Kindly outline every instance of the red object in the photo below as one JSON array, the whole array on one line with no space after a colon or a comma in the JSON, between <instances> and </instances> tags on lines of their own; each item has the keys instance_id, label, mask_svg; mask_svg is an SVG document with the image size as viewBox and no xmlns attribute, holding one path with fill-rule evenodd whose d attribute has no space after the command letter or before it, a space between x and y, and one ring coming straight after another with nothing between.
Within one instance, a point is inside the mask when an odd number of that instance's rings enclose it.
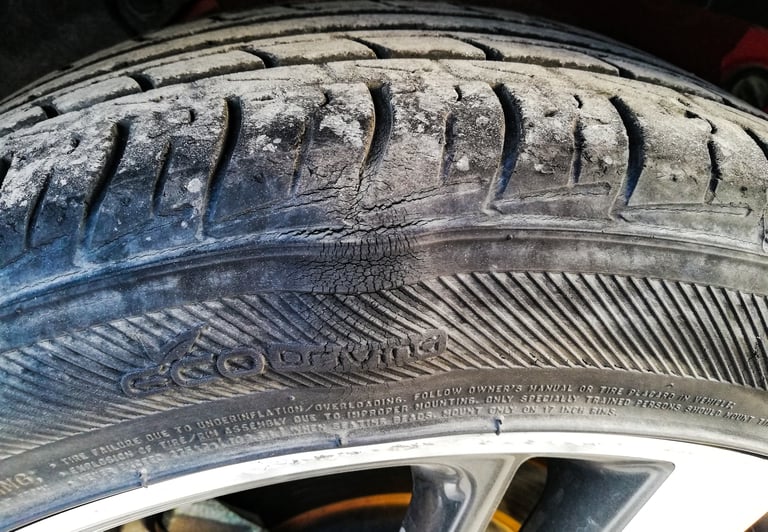
<instances>
[{"instance_id":1,"label":"red object","mask_svg":"<svg viewBox=\"0 0 768 532\"><path fill-rule=\"evenodd\" d=\"M751 27L743 36L736 46L722 58L721 65L721 71L722 77L721 81L725 82L732 78L735 74L746 69L757 68L762 68L768 70L768 30L761 27Z\"/></svg>"},{"instance_id":2,"label":"red object","mask_svg":"<svg viewBox=\"0 0 768 532\"><path fill-rule=\"evenodd\" d=\"M218 11L221 9L218 0L199 0L193 4L183 16L181 20L188 21L200 18L210 13Z\"/></svg>"}]
</instances>

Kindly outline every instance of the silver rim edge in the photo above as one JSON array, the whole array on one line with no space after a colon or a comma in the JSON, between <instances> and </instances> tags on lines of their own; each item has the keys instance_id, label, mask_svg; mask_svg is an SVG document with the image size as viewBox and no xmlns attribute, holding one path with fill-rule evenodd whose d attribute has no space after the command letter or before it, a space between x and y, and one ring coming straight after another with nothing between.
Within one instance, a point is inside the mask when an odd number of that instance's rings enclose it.
<instances>
[{"instance_id":1,"label":"silver rim edge","mask_svg":"<svg viewBox=\"0 0 768 532\"><path fill-rule=\"evenodd\" d=\"M623 525L628 532L676 530L690 530L720 532L743 532L768 510L765 480L768 476L768 459L704 445L632 436L585 433L548 432L529 432L425 438L391 443L313 451L255 460L193 473L154 483L65 511L22 528L23 532L40 532L54 530L102 530L182 505L252 488L304 478L356 470L403 465L415 466L413 503L409 509L410 523L433 530L475 531L484 529L518 466L532 457L553 457L611 463L649 463L669 466L657 483L638 491L643 503L633 510ZM451 511L442 513L440 522L419 516L413 510L424 496L437 497L450 504ZM410 531L408 516L403 529ZM417 489L421 483L426 491Z\"/></svg>"}]
</instances>

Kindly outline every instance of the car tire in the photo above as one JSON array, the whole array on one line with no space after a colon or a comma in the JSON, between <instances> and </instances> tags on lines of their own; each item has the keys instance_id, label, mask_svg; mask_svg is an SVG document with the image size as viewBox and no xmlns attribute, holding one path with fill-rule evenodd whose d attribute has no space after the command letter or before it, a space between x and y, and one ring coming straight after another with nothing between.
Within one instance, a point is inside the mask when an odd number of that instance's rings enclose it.
<instances>
[{"instance_id":1,"label":"car tire","mask_svg":"<svg viewBox=\"0 0 768 532\"><path fill-rule=\"evenodd\" d=\"M26 90L0 106L0 402L0 516L6 529L112 494L229 463L307 450L455 434L550 430L635 435L693 442L768 456L767 272L765 226L768 126L764 115L674 67L598 35L522 15L484 8L402 2L330 2L216 15L101 52Z\"/></svg>"}]
</instances>

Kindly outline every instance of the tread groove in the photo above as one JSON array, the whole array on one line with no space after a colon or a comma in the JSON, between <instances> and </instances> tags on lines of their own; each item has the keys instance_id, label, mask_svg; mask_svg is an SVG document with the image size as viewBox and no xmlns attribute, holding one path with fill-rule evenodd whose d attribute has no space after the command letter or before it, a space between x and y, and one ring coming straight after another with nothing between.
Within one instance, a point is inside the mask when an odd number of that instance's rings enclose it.
<instances>
[{"instance_id":1,"label":"tread groove","mask_svg":"<svg viewBox=\"0 0 768 532\"><path fill-rule=\"evenodd\" d=\"M315 124L316 120L314 114L309 117L305 123L299 139L299 149L295 161L290 190L292 195L295 195L303 172L306 167L310 150L314 137Z\"/></svg>"},{"instance_id":2,"label":"tread groove","mask_svg":"<svg viewBox=\"0 0 768 532\"><path fill-rule=\"evenodd\" d=\"M358 194L362 191L363 181L376 175L388 151L392 133L394 120L391 91L389 85L385 84L368 88L374 109L373 131L368 149L361 169L359 173Z\"/></svg>"},{"instance_id":3,"label":"tread groove","mask_svg":"<svg viewBox=\"0 0 768 532\"><path fill-rule=\"evenodd\" d=\"M49 189L52 178L52 173L48 171L45 175L40 191L36 197L29 216L27 220L27 225L24 234L25 235L24 248L26 250L32 249L33 245L33 232L41 213L44 201Z\"/></svg>"},{"instance_id":4,"label":"tread groove","mask_svg":"<svg viewBox=\"0 0 768 532\"><path fill-rule=\"evenodd\" d=\"M151 214L154 215L158 213L162 199L163 194L168 177L168 173L170 161L173 155L174 148L170 140L165 146L161 155L162 161L156 176L152 190L151 205Z\"/></svg>"},{"instance_id":5,"label":"tread groove","mask_svg":"<svg viewBox=\"0 0 768 532\"><path fill-rule=\"evenodd\" d=\"M53 117L59 116L60 113L52 103L42 103L38 105L44 113L48 119L55 118Z\"/></svg>"},{"instance_id":6,"label":"tread groove","mask_svg":"<svg viewBox=\"0 0 768 532\"><path fill-rule=\"evenodd\" d=\"M582 173L584 148L586 144L586 140L584 134L584 125L581 118L577 118L574 128L574 148L572 164L571 184L578 184Z\"/></svg>"},{"instance_id":7,"label":"tread groove","mask_svg":"<svg viewBox=\"0 0 768 532\"><path fill-rule=\"evenodd\" d=\"M243 18L234 20L223 17L209 17L210 20L223 23L209 29L204 29L196 34L202 34L240 27L252 24L266 24L283 21L307 18L307 11L300 11L295 13L263 17L257 20L244 16ZM134 52L150 46L160 44L178 39L180 35L172 35L147 42L137 43L137 47L126 50L122 50L99 57L87 63L77 65L78 68L84 68L104 60L109 60L124 54ZM344 9L316 14L321 16L326 15L338 16L353 15L396 15L402 13L402 5L390 11L385 10L355 9ZM465 13L461 16L470 19L496 22L500 20L487 13ZM520 36L531 35L530 32L518 34L514 32L504 31L499 28L494 28L488 33L512 36ZM534 28L543 28L550 30L562 31L547 23L539 23L532 19L528 24ZM409 13L416 15L440 15L435 13L431 13L424 9L417 8ZM412 29L416 30L429 28L421 24L411 24L402 29ZM613 44L609 41L596 41L606 45ZM501 19L505 22L511 23L512 21ZM275 35L266 35L265 38L271 37ZM306 33L305 29L300 33Z\"/></svg>"},{"instance_id":8,"label":"tread groove","mask_svg":"<svg viewBox=\"0 0 768 532\"><path fill-rule=\"evenodd\" d=\"M441 164L440 173L442 184L447 182L454 164L456 145L455 147L456 133L456 118L453 112L447 115L444 132L443 152L440 159Z\"/></svg>"},{"instance_id":9,"label":"tread groove","mask_svg":"<svg viewBox=\"0 0 768 532\"><path fill-rule=\"evenodd\" d=\"M614 96L609 100L618 113L625 128L628 140L628 164L624 187L624 205L627 205L636 187L643 170L645 163L645 137L643 129L637 116L619 96Z\"/></svg>"},{"instance_id":10,"label":"tread groove","mask_svg":"<svg viewBox=\"0 0 768 532\"><path fill-rule=\"evenodd\" d=\"M138 85L142 92L146 92L154 89L155 88L154 84L150 78L144 74L140 73L131 73L126 76L135 81Z\"/></svg>"},{"instance_id":11,"label":"tread groove","mask_svg":"<svg viewBox=\"0 0 768 532\"><path fill-rule=\"evenodd\" d=\"M482 51L485 55L486 60L491 61L503 61L504 59L503 55L496 49L490 46L483 43L478 42L473 39L469 38L463 38L452 36L448 36L454 39L477 48Z\"/></svg>"},{"instance_id":12,"label":"tread groove","mask_svg":"<svg viewBox=\"0 0 768 532\"><path fill-rule=\"evenodd\" d=\"M709 180L708 187L706 194L705 203L710 204L713 202L716 196L718 184L722 181L722 171L720 164L721 155L714 140L710 140L707 144L707 148L710 160L711 175Z\"/></svg>"},{"instance_id":13,"label":"tread groove","mask_svg":"<svg viewBox=\"0 0 768 532\"><path fill-rule=\"evenodd\" d=\"M362 45L368 48L373 52L377 59L388 59L392 57L391 51L385 47L371 42L363 38L355 37L348 36L347 39Z\"/></svg>"},{"instance_id":14,"label":"tread groove","mask_svg":"<svg viewBox=\"0 0 768 532\"><path fill-rule=\"evenodd\" d=\"M90 198L85 204L83 225L84 229L84 244L89 248L97 225L98 212L106 196L107 191L116 173L123 158L129 139L131 126L129 122L125 121L119 121L113 126L114 132L113 148L106 161L101 175L96 184Z\"/></svg>"},{"instance_id":15,"label":"tread groove","mask_svg":"<svg viewBox=\"0 0 768 532\"><path fill-rule=\"evenodd\" d=\"M507 187L516 165L523 136L521 105L519 101L505 85L501 84L492 88L500 103L503 112L504 122L504 136L497 188L494 199L503 194Z\"/></svg>"},{"instance_id":16,"label":"tread groove","mask_svg":"<svg viewBox=\"0 0 768 532\"><path fill-rule=\"evenodd\" d=\"M603 55L598 55L599 59L605 63L617 69L619 77L631 80L637 80L637 76L632 72L623 66L619 65L607 58Z\"/></svg>"},{"instance_id":17,"label":"tread groove","mask_svg":"<svg viewBox=\"0 0 768 532\"><path fill-rule=\"evenodd\" d=\"M12 156L5 156L0 158L0 193L2 192L3 184L6 178L11 166L12 162Z\"/></svg>"},{"instance_id":18,"label":"tread groove","mask_svg":"<svg viewBox=\"0 0 768 532\"><path fill-rule=\"evenodd\" d=\"M749 128L744 128L745 133L753 140L765 157L768 161L768 143L758 136L756 132Z\"/></svg>"},{"instance_id":19,"label":"tread groove","mask_svg":"<svg viewBox=\"0 0 768 532\"><path fill-rule=\"evenodd\" d=\"M216 207L226 175L241 134L243 118L242 101L237 97L227 97L225 101L225 119L226 125L224 129L220 152L212 172L208 189L209 194L207 200L206 214L203 220L210 224L215 216Z\"/></svg>"},{"instance_id":20,"label":"tread groove","mask_svg":"<svg viewBox=\"0 0 768 532\"><path fill-rule=\"evenodd\" d=\"M280 63L278 58L272 54L256 49L247 48L241 50L256 57L261 60L264 65L264 68L274 68L280 66Z\"/></svg>"}]
</instances>

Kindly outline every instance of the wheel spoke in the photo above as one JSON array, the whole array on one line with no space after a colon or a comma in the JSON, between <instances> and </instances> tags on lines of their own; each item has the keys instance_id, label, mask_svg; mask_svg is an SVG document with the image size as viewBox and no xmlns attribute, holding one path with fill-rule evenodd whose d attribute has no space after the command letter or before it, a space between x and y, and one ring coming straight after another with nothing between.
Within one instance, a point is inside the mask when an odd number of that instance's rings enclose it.
<instances>
[{"instance_id":1,"label":"wheel spoke","mask_svg":"<svg viewBox=\"0 0 768 532\"><path fill-rule=\"evenodd\" d=\"M215 530L219 532L264 532L263 528L252 522L245 519L215 500L207 500L178 507L164 515L162 528L168 532L191 532L197 530Z\"/></svg>"},{"instance_id":2,"label":"wheel spoke","mask_svg":"<svg viewBox=\"0 0 768 532\"><path fill-rule=\"evenodd\" d=\"M513 476L519 466L528 457L508 456L507 457L463 458L449 461L444 459L438 464L426 464L413 467L413 497L401 530L407 532L423 531L430 532L458 531L465 532L484 531L489 523Z\"/></svg>"},{"instance_id":3,"label":"wheel spoke","mask_svg":"<svg viewBox=\"0 0 768 532\"><path fill-rule=\"evenodd\" d=\"M693 453L676 457L674 470L627 526L625 532L636 532L652 530L695 530L699 532L742 532L763 516L768 508L768 493L765 489L765 482L768 477L768 460L757 458L749 455L723 451L712 448L700 448Z\"/></svg>"},{"instance_id":4,"label":"wheel spoke","mask_svg":"<svg viewBox=\"0 0 768 532\"><path fill-rule=\"evenodd\" d=\"M698 532L743 532L768 510L768 497L764 488L768 467L766 458L704 445L623 435L549 432L524 432L415 439L405 444L401 442L310 451L282 456L268 457L171 478L70 509L23 528L25 532L59 530L98 530L222 495L292 480L366 469L411 466L413 473L413 494L403 527L406 532L437 531L484 532L518 467L531 458L540 458L550 464L546 491L539 503L551 508L552 520L535 526L535 511L523 530L618 530L627 519L626 532L657 530L694 530ZM580 527L585 516L596 520L597 526L589 528Z\"/></svg>"},{"instance_id":5,"label":"wheel spoke","mask_svg":"<svg viewBox=\"0 0 768 532\"><path fill-rule=\"evenodd\" d=\"M672 470L672 465L667 463L641 462L602 462L582 460L554 459L548 461L546 486L543 494L532 514L525 522L522 532L539 532L557 530L578 530L584 532L598 532L606 530L621 530L658 488Z\"/></svg>"}]
</instances>

